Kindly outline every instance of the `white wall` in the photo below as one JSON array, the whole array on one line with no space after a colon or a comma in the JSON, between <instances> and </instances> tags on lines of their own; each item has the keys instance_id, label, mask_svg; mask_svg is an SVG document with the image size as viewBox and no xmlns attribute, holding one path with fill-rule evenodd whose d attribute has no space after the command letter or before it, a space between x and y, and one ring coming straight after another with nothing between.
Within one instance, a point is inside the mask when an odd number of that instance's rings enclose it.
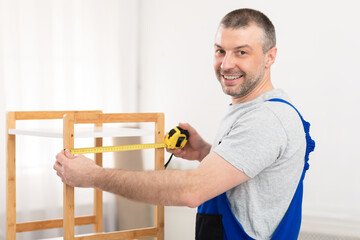
<instances>
[{"instance_id":1,"label":"white wall","mask_svg":"<svg viewBox=\"0 0 360 240\"><path fill-rule=\"evenodd\" d=\"M136 112L137 98L137 25L138 1L116 0L103 1L99 0L0 0L0 142L0 239L5 239L6 206L5 201L5 171L6 167L5 132L6 111L67 110L101 109L105 112ZM56 153L61 150L62 142L46 138L35 138L19 136L17 140L17 221L44 220L62 217L62 184L52 168ZM76 190L76 215L92 213L92 191ZM117 224L112 196L104 195L105 231L115 230ZM18 234L18 239L37 239L61 234L60 229L23 233ZM49 121L33 123L39 127L44 127ZM16 126L29 126L27 121L23 124L20 120ZM62 127L62 123L58 122L50 127ZM111 165L111 161L104 160L104 165ZM76 229L84 232L82 226ZM92 229L90 225L84 227Z\"/></svg>"},{"instance_id":2,"label":"white wall","mask_svg":"<svg viewBox=\"0 0 360 240\"><path fill-rule=\"evenodd\" d=\"M358 73L360 58L360 30L358 26L360 19L358 1L240 1L236 0L218 1L193 1L189 0L179 1L143 0L141 4L140 81L141 111L161 111L166 113L166 128L169 129L179 122L188 122L195 126L202 135L211 142L219 122L230 99L223 94L214 75L212 65L213 41L218 22L228 12L236 8L249 7L263 11L274 23L277 33L278 56L272 71L272 78L275 86L286 90L306 119L311 122L311 133L317 144L316 151L311 154L309 171L305 181L304 212L304 229L315 230L321 222L329 232L336 231L344 232L344 228L337 229L339 225L346 225L348 232L354 232L360 236L358 228L360 221L360 160L358 150L360 129L359 125L360 119L359 107L360 97L358 90L360 86ZM177 230L178 239L190 239L193 235L193 228L184 230L178 222L167 222L167 226ZM178 160L171 164L176 167L185 168L194 167ZM177 212L185 211L194 212L184 209ZM177 211L171 208L170 212Z\"/></svg>"}]
</instances>

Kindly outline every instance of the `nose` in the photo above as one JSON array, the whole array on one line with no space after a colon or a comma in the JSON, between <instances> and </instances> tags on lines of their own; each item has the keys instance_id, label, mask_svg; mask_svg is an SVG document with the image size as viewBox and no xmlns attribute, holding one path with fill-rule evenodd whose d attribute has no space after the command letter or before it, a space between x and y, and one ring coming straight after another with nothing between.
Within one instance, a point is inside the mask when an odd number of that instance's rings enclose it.
<instances>
[{"instance_id":1,"label":"nose","mask_svg":"<svg viewBox=\"0 0 360 240\"><path fill-rule=\"evenodd\" d=\"M232 69L235 67L235 63L233 57L234 56L230 53L226 53L222 61L221 67L223 70Z\"/></svg>"}]
</instances>

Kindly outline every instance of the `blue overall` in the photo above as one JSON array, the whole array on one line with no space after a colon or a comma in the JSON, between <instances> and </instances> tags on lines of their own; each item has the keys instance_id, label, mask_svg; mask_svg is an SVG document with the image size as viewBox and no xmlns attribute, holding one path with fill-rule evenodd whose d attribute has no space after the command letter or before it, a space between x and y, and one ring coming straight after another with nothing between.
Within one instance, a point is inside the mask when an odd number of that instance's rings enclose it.
<instances>
[{"instance_id":1,"label":"blue overall","mask_svg":"<svg viewBox=\"0 0 360 240\"><path fill-rule=\"evenodd\" d=\"M214 198L209 200L198 207L198 212L196 218L196 240L235 240L233 239L250 240L254 239L247 235L243 228L234 215L231 209L226 193L226 192ZM308 159L309 161L309 153L313 151L315 147L315 143L311 138L309 132L310 124L306 122L296 108L288 102L282 99L274 98L267 101L283 102L294 108L301 118L306 136L306 149L304 167L303 172L295 193L288 209L280 223L272 235L271 240L297 240L301 223L303 188L303 182L306 170L309 168Z\"/></svg>"}]
</instances>

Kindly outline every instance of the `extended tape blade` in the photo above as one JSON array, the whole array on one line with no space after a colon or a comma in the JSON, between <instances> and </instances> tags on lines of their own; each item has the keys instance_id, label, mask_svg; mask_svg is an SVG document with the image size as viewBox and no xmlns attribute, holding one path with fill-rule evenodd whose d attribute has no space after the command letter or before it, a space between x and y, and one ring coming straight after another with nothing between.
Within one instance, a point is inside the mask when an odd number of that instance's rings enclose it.
<instances>
[{"instance_id":1,"label":"extended tape blade","mask_svg":"<svg viewBox=\"0 0 360 240\"><path fill-rule=\"evenodd\" d=\"M156 143L152 144L139 144L129 145L109 146L94 147L86 148L81 148L69 149L72 155L73 154L82 154L97 153L110 152L127 151L156 148L164 148L166 147L165 143Z\"/></svg>"}]
</instances>

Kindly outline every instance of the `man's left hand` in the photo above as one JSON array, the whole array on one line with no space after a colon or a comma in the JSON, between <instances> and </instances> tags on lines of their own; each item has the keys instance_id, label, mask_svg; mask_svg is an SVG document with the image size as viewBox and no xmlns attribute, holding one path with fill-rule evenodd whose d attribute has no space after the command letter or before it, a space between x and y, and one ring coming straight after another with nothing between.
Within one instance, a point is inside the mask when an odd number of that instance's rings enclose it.
<instances>
[{"instance_id":1,"label":"man's left hand","mask_svg":"<svg viewBox=\"0 0 360 240\"><path fill-rule=\"evenodd\" d=\"M76 187L83 187L85 188L94 187L94 184L96 175L102 168L95 164L94 161L82 155L73 156L70 152L71 151L67 149L58 153L56 157L56 161L53 167L56 171L57 175L61 178L62 182L68 185Z\"/></svg>"}]
</instances>

